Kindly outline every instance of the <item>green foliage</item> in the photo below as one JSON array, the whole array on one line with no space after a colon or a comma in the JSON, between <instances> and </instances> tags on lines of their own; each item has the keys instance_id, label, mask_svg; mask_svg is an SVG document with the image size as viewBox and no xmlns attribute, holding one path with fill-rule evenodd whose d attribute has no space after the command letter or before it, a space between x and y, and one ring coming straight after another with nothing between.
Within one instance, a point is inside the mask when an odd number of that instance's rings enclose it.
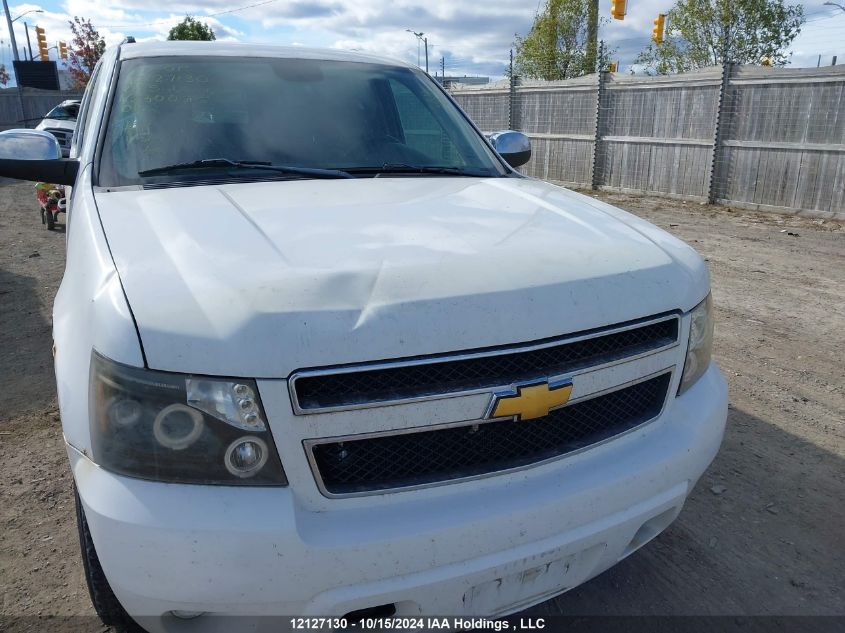
<instances>
[{"instance_id":1,"label":"green foliage","mask_svg":"<svg viewBox=\"0 0 845 633\"><path fill-rule=\"evenodd\" d=\"M68 51L68 71L74 81L76 88L80 90L84 89L90 78L96 64L104 53L106 45L104 40L93 26L90 20L75 16L73 21L68 21L73 36Z\"/></svg>"},{"instance_id":2,"label":"green foliage","mask_svg":"<svg viewBox=\"0 0 845 633\"><path fill-rule=\"evenodd\" d=\"M5 86L7 85L11 78L6 68L5 64L0 64L0 85Z\"/></svg>"},{"instance_id":3,"label":"green foliage","mask_svg":"<svg viewBox=\"0 0 845 633\"><path fill-rule=\"evenodd\" d=\"M206 24L195 19L191 16L187 15L184 20L172 28L169 33L167 39L174 40L215 41L216 37L212 28Z\"/></svg>"},{"instance_id":4,"label":"green foliage","mask_svg":"<svg viewBox=\"0 0 845 633\"><path fill-rule=\"evenodd\" d=\"M641 52L634 63L645 66L649 73L663 74L683 72L720 64L725 61L748 64L759 64L764 57L769 58L774 66L783 66L789 61L788 48L800 31L805 19L802 5L786 5L784 0L678 0L668 14L664 44L658 45L651 44Z\"/></svg>"},{"instance_id":5,"label":"green foliage","mask_svg":"<svg viewBox=\"0 0 845 633\"><path fill-rule=\"evenodd\" d=\"M588 53L588 17L591 0L547 0L543 11L535 16L534 23L528 35L524 37L517 34L515 38L514 72L519 76L535 79L556 80L576 77L595 72ZM605 52L598 64L603 68L607 66L611 52Z\"/></svg>"}]
</instances>

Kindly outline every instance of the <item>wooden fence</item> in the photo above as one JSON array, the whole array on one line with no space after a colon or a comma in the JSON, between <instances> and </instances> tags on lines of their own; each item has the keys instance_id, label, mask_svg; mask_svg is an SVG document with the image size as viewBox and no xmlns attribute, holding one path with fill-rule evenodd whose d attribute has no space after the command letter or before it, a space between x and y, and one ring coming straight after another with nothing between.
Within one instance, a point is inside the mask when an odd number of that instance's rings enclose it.
<instances>
[{"instance_id":1,"label":"wooden fence","mask_svg":"<svg viewBox=\"0 0 845 633\"><path fill-rule=\"evenodd\" d=\"M845 67L810 69L778 69L729 65L675 76L647 77L605 73L559 82L523 82L455 88L452 95L482 130L489 132L510 127L524 132L532 138L533 157L522 171L528 175L579 187L668 195L744 207L845 218Z\"/></svg>"}]
</instances>

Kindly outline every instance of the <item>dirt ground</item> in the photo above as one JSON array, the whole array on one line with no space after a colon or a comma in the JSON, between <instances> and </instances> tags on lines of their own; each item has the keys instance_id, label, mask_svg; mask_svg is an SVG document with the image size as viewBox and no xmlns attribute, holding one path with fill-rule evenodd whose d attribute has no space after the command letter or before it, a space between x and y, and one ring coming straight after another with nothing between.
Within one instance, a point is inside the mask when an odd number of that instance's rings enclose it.
<instances>
[{"instance_id":1,"label":"dirt ground","mask_svg":"<svg viewBox=\"0 0 845 633\"><path fill-rule=\"evenodd\" d=\"M729 379L731 404L726 438L718 458L699 483L677 522L655 541L613 569L581 587L531 610L535 613L630 615L845 615L845 323L845 223L747 212L663 199L601 194L602 198L646 218L692 244L708 259L718 316L715 355ZM32 631L46 628L34 617L92 615L79 557L68 464L62 441L51 361L50 310L64 267L64 233L47 231L40 225L31 184L1 183L0 192L0 404L0 622L30 622ZM87 618L79 630L104 631L100 624Z\"/></svg>"}]
</instances>

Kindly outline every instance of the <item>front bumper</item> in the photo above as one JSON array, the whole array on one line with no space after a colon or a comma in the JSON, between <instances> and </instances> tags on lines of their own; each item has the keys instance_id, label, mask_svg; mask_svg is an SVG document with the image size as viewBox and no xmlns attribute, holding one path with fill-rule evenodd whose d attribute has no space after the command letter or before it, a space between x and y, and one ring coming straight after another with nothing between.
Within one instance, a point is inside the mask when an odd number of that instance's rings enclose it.
<instances>
[{"instance_id":1,"label":"front bumper","mask_svg":"<svg viewBox=\"0 0 845 633\"><path fill-rule=\"evenodd\" d=\"M716 364L656 421L636 432L573 457L483 481L458 484L434 499L411 492L395 494L395 503L314 511L299 502L294 488L240 488L166 484L121 477L105 471L72 448L68 450L79 493L103 569L120 602L149 629L177 631L198 621L183 621L167 616L172 610L242 616L339 615L392 602L399 615L501 615L514 612L569 589L607 569L662 531L676 517L691 489L717 453L723 435L727 411L727 386Z\"/></svg>"}]
</instances>

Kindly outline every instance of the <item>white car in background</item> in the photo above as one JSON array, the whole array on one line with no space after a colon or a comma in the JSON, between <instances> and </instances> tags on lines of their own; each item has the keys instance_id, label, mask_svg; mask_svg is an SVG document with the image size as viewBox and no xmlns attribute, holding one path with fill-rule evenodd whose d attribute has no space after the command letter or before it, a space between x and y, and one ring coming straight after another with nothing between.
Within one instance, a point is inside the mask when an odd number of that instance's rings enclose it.
<instances>
[{"instance_id":1,"label":"white car in background","mask_svg":"<svg viewBox=\"0 0 845 633\"><path fill-rule=\"evenodd\" d=\"M71 141L76 125L80 104L80 100L67 100L62 102L49 111L35 129L48 132L55 136L59 143L63 157L67 157L70 151Z\"/></svg>"},{"instance_id":2,"label":"white car in background","mask_svg":"<svg viewBox=\"0 0 845 633\"><path fill-rule=\"evenodd\" d=\"M573 588L627 557L669 526L720 447L727 414L727 384L712 359L712 307L707 266L692 248L646 221L597 200L517 173L532 153L527 136L510 130L485 137L434 79L408 64L360 54L215 42L126 42L105 53L88 84L69 159L46 133L18 129L0 133L0 175L69 185L67 265L53 311L55 366L63 430L74 480L84 568L94 606L106 623L164 632L282 630L264 616L390 616L509 614Z\"/></svg>"}]
</instances>

